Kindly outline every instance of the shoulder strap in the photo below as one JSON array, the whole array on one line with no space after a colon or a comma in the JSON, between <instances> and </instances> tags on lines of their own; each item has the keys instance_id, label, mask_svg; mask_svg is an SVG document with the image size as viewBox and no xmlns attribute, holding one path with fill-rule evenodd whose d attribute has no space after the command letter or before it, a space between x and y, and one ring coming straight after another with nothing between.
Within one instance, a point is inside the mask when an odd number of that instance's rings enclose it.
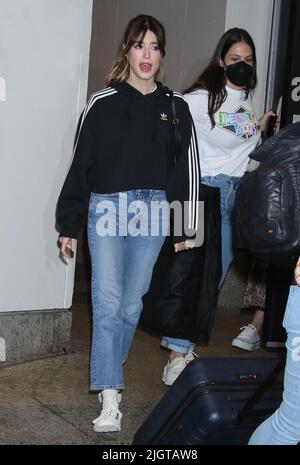
<instances>
[{"instance_id":1,"label":"shoulder strap","mask_svg":"<svg viewBox=\"0 0 300 465\"><path fill-rule=\"evenodd\" d=\"M174 129L174 138L175 154L174 159L175 165L179 157L181 152L182 142L181 135L179 129L180 120L179 119L176 112L176 108L175 99L172 91L171 90L170 95L171 100L172 118L172 122Z\"/></svg>"},{"instance_id":2,"label":"shoulder strap","mask_svg":"<svg viewBox=\"0 0 300 465\"><path fill-rule=\"evenodd\" d=\"M170 91L171 104L172 112L172 122L174 129L174 148L175 146L174 155L174 164L176 165L181 153L182 145L182 139L181 134L179 129L180 121L177 114L176 109L175 99L172 91ZM200 178L201 180L201 175L199 151L198 144L195 127L193 119L190 114L192 130L193 149L197 155L199 166L199 170ZM200 197L198 198L204 200L204 195L201 182L200 181L199 191Z\"/></svg>"}]
</instances>

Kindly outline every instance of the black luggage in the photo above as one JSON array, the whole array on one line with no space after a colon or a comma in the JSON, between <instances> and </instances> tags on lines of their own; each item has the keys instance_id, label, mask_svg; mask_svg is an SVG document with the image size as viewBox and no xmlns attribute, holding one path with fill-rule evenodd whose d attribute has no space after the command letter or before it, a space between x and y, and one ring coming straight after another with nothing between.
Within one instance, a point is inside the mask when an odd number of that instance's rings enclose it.
<instances>
[{"instance_id":1,"label":"black luggage","mask_svg":"<svg viewBox=\"0 0 300 465\"><path fill-rule=\"evenodd\" d=\"M221 275L221 229L220 192L218 188L200 184L200 198L204 203L204 241L201 247L196 247L192 249L175 253L172 235L167 237L155 265L149 290L143 298L143 308L140 318L140 324L157 331L166 336L185 339L196 342L209 340L217 304L219 282ZM180 129L180 121L177 116L175 101L172 93L172 109L174 133L174 147L175 161L179 161L182 145ZM195 149L198 153L197 139L195 136Z\"/></svg>"},{"instance_id":2,"label":"black luggage","mask_svg":"<svg viewBox=\"0 0 300 465\"><path fill-rule=\"evenodd\" d=\"M133 444L153 445L190 445L213 444L247 444L252 433L261 422L278 408L281 402L282 394L282 368L284 364L284 358L278 364L278 358L201 358L191 362L184 370L154 409L135 435Z\"/></svg>"},{"instance_id":3,"label":"black luggage","mask_svg":"<svg viewBox=\"0 0 300 465\"><path fill-rule=\"evenodd\" d=\"M201 189L204 202L204 242L202 246L189 250L175 253L172 237L167 237L155 265L149 290L143 298L143 309L140 319L140 324L157 331L162 335L190 340L196 342L209 340L217 306L218 286L221 275L221 231L220 198L219 189L210 186L202 185Z\"/></svg>"}]
</instances>

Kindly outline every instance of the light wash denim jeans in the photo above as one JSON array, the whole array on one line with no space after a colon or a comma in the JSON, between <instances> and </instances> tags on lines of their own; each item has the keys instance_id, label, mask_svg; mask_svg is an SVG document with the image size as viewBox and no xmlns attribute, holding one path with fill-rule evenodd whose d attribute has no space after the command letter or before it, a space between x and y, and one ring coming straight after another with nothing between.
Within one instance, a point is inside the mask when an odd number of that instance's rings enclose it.
<instances>
[{"instance_id":1,"label":"light wash denim jeans","mask_svg":"<svg viewBox=\"0 0 300 465\"><path fill-rule=\"evenodd\" d=\"M287 353L286 364L284 376L284 383L283 400L280 406L273 415L268 418L255 430L250 439L249 445L296 445L300 440L300 286L291 286L288 300L283 322L283 325L287 332L287 339L286 343Z\"/></svg>"},{"instance_id":2,"label":"light wash denim jeans","mask_svg":"<svg viewBox=\"0 0 300 465\"><path fill-rule=\"evenodd\" d=\"M212 187L216 187L220 189L221 205L221 237L222 249L221 253L222 267L222 276L219 285L219 289L222 287L228 271L229 267L233 260L236 249L236 244L234 231L233 218L235 199L236 191L240 182L241 177L233 177L222 174L219 174L215 176L208 176L202 177L202 183ZM163 337L161 344L164 347L182 354L188 354L189 349L194 350L195 344L188 340L179 339L167 337Z\"/></svg>"},{"instance_id":3,"label":"light wash denim jeans","mask_svg":"<svg viewBox=\"0 0 300 465\"><path fill-rule=\"evenodd\" d=\"M90 390L115 389L120 389L124 388L123 373L123 364L126 360L131 345L142 307L142 297L148 291L154 266L168 231L169 219L169 208L164 191L147 189L102 195L92 193L89 206L88 227L88 237L92 266L92 283L93 329L90 368ZM164 200L164 214L152 214L150 219L151 206ZM107 229L107 235L103 234L103 229ZM128 235L125 234L128 224Z\"/></svg>"},{"instance_id":4,"label":"light wash denim jeans","mask_svg":"<svg viewBox=\"0 0 300 465\"><path fill-rule=\"evenodd\" d=\"M233 177L222 174L214 176L207 176L202 178L202 183L212 187L216 187L220 189L221 205L221 237L222 249L221 253L222 267L222 274L219 286L220 289L223 284L230 266L233 260L236 250L236 241L234 229L234 211L236 191L240 182L241 177Z\"/></svg>"},{"instance_id":5,"label":"light wash denim jeans","mask_svg":"<svg viewBox=\"0 0 300 465\"><path fill-rule=\"evenodd\" d=\"M189 350L193 350L196 344L188 340L176 338L168 337L164 336L161 341L161 346L173 351L186 355L189 351Z\"/></svg>"}]
</instances>

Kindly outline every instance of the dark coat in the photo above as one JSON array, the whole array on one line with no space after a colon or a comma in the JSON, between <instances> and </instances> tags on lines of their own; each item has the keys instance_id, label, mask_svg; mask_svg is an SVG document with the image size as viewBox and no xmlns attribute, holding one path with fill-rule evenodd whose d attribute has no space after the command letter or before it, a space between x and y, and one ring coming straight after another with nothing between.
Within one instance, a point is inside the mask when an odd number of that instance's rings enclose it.
<instances>
[{"instance_id":1,"label":"dark coat","mask_svg":"<svg viewBox=\"0 0 300 465\"><path fill-rule=\"evenodd\" d=\"M238 237L243 244L255 256L280 266L294 267L299 257L300 250L300 122L286 126L251 154L250 158L261 162L260 166L254 171L245 174L241 181L237 191L236 200L236 224Z\"/></svg>"},{"instance_id":2,"label":"dark coat","mask_svg":"<svg viewBox=\"0 0 300 465\"><path fill-rule=\"evenodd\" d=\"M158 331L165 336L187 339L196 342L209 340L217 303L218 291L218 286L221 274L221 230L220 207L220 196L219 189L208 186L202 184L202 199L204 199L204 242L202 246L186 251L175 253L171 237L167 237L154 269L149 291L144 297L143 301L144 305L140 320L141 324Z\"/></svg>"}]
</instances>

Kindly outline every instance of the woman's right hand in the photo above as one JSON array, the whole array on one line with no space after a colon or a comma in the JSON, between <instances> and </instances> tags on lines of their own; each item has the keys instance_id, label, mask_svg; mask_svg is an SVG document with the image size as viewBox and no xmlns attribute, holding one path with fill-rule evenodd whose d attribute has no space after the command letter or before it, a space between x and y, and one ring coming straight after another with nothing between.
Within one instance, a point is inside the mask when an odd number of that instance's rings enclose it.
<instances>
[{"instance_id":1,"label":"woman's right hand","mask_svg":"<svg viewBox=\"0 0 300 465\"><path fill-rule=\"evenodd\" d=\"M61 254L64 258L71 258L74 256L76 249L77 244L77 240L73 238L63 237L59 237L60 248Z\"/></svg>"},{"instance_id":2,"label":"woman's right hand","mask_svg":"<svg viewBox=\"0 0 300 465\"><path fill-rule=\"evenodd\" d=\"M195 247L195 243L192 241L187 241L189 240L174 244L175 253L183 250L187 250L191 249Z\"/></svg>"}]
</instances>

